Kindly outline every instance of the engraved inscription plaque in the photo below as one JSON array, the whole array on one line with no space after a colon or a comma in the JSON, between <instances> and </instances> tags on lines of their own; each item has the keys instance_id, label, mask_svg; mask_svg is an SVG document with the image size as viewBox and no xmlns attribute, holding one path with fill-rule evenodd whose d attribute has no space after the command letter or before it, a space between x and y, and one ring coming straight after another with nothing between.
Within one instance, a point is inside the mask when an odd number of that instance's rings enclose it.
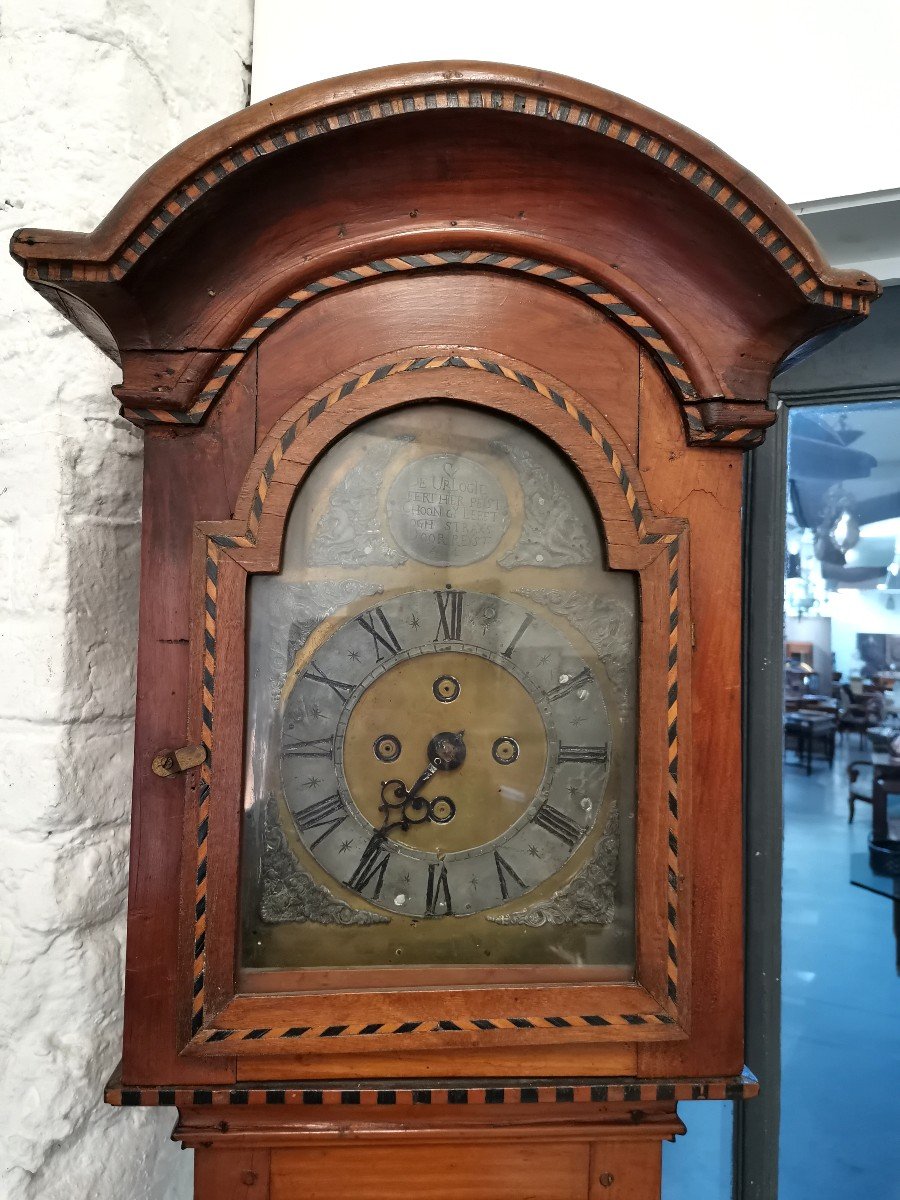
<instances>
[{"instance_id":1,"label":"engraved inscription plaque","mask_svg":"<svg viewBox=\"0 0 900 1200\"><path fill-rule=\"evenodd\" d=\"M463 566L482 560L494 550L508 527L509 513L505 492L496 478L476 461L459 455L437 454L415 460L400 471L390 489L387 508L391 532L398 546L412 558L429 565Z\"/></svg>"}]
</instances>

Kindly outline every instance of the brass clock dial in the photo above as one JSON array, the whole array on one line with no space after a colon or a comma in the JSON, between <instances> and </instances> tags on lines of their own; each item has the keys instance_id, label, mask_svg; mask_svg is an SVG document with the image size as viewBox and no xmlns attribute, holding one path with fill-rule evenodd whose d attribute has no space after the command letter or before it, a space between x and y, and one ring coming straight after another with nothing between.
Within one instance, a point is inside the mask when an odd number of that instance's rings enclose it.
<instances>
[{"instance_id":1,"label":"brass clock dial","mask_svg":"<svg viewBox=\"0 0 900 1200\"><path fill-rule=\"evenodd\" d=\"M297 494L286 524L280 570L252 578L248 595L247 730L242 858L242 964L249 969L450 968L587 964L630 974L634 956L634 847L638 606L634 575L609 568L596 511L573 467L547 440L503 415L460 403L431 400L380 413L346 431L313 466Z\"/></svg>"},{"instance_id":2,"label":"brass clock dial","mask_svg":"<svg viewBox=\"0 0 900 1200\"><path fill-rule=\"evenodd\" d=\"M281 770L284 792L300 840L321 869L343 890L381 909L413 919L463 917L506 905L538 887L564 868L597 821L611 757L611 729L600 685L591 669L560 630L517 602L448 585L444 588L400 593L348 618L295 667L284 710L281 738Z\"/></svg>"}]
</instances>

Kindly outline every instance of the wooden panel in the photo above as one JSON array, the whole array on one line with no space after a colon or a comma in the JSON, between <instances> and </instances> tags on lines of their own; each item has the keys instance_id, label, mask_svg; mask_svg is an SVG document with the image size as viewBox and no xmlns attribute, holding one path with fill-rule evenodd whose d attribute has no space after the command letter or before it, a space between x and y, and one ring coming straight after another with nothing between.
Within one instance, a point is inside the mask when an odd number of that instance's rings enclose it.
<instances>
[{"instance_id":1,"label":"wooden panel","mask_svg":"<svg viewBox=\"0 0 900 1200\"><path fill-rule=\"evenodd\" d=\"M257 351L255 347L247 356L226 389L222 399L208 425L208 435L217 443L221 457L223 482L229 511L233 512L244 476L255 449L257 390Z\"/></svg>"},{"instance_id":2,"label":"wooden panel","mask_svg":"<svg viewBox=\"0 0 900 1200\"><path fill-rule=\"evenodd\" d=\"M661 1177L661 1143L648 1143L604 1141L593 1144L591 1151L589 1200L654 1200L660 1195Z\"/></svg>"},{"instance_id":3,"label":"wooden panel","mask_svg":"<svg viewBox=\"0 0 900 1200\"><path fill-rule=\"evenodd\" d=\"M598 310L571 294L525 278L473 270L464 274L428 273L417 276L396 275L322 296L262 341L259 348L259 403L257 440L261 440L280 416L304 394L353 364L396 348L434 344L440 346L480 346L511 356L562 380L593 403L601 414L608 419L634 455L637 450L637 412L639 352L633 339Z\"/></svg>"},{"instance_id":4,"label":"wooden panel","mask_svg":"<svg viewBox=\"0 0 900 1200\"><path fill-rule=\"evenodd\" d=\"M524 1069L522 1051L514 1047L488 1049L458 1049L446 1056L434 1051L398 1051L367 1056L365 1072L373 1078L428 1078L478 1076L494 1078L515 1077ZM573 1047L533 1046L528 1051L528 1069L534 1077L633 1076L637 1069L637 1047L631 1044L599 1045L585 1044ZM320 1078L337 1080L351 1078L359 1072L359 1058L350 1051L323 1056L301 1055L289 1058L251 1057L238 1059L237 1076L239 1080Z\"/></svg>"},{"instance_id":5,"label":"wooden panel","mask_svg":"<svg viewBox=\"0 0 900 1200\"><path fill-rule=\"evenodd\" d=\"M740 706L742 454L734 452L686 447L678 426L678 417L664 381L651 363L644 362L641 405L641 471L651 501L659 510L689 519L691 528L691 565L688 583L693 604L692 711L691 767L695 782L692 820L696 830L692 877L692 974L698 985L693 989L689 1043L639 1051L639 1072L648 1075L739 1072L743 1063L742 880L741 864L742 824Z\"/></svg>"},{"instance_id":6,"label":"wooden panel","mask_svg":"<svg viewBox=\"0 0 900 1200\"><path fill-rule=\"evenodd\" d=\"M178 909L182 863L178 832L195 802L197 771L163 780L149 771L152 758L161 749L186 744L189 710L188 642L193 612L190 590L190 571L195 521L231 515L228 481L235 473L225 465L234 437L220 436L220 425L241 424L240 407L253 404L249 390L239 388L206 430L186 434L161 428L146 433L141 573L140 644L138 663L135 761L132 821L123 1071L125 1081L223 1081L234 1077L229 1063L201 1064L176 1054L175 1015L177 1005ZM246 422L244 454L248 452Z\"/></svg>"},{"instance_id":7,"label":"wooden panel","mask_svg":"<svg viewBox=\"0 0 900 1200\"><path fill-rule=\"evenodd\" d=\"M208 1149L199 1146L195 1151L194 1174L194 1200L270 1200L270 1153L268 1149L253 1148L243 1149Z\"/></svg>"},{"instance_id":8,"label":"wooden panel","mask_svg":"<svg viewBox=\"0 0 900 1200\"><path fill-rule=\"evenodd\" d=\"M204 346L228 343L235 332L230 322L237 302L256 304L279 279L286 281L338 237L350 262L359 261L356 245L377 243L371 258L388 257L398 249L376 242L401 227L421 235L431 229L431 248L439 248L458 232L483 239L490 230L542 233L548 242L593 252L629 279L652 279L682 319L732 351L738 319L728 310L742 302L759 326L764 296L774 317L765 333L792 313L797 293L777 263L746 237L733 240L728 254L697 254L698 243L719 247L727 238L733 218L720 205L706 203L647 155L639 178L629 168L634 157L616 140L583 138L578 130L553 122L524 122L512 114L444 113L343 129L340 152L325 138L311 139L282 158L260 158L253 173L239 172L228 182L229 204L201 227L189 215L166 233L170 253L137 267L148 334L154 345L172 345L173 331L194 327ZM703 310L708 292L721 295L723 311ZM740 292L732 283L739 264L746 278ZM176 264L181 286L174 292L169 284ZM265 254L253 253L265 238ZM684 218L689 203L693 220Z\"/></svg>"},{"instance_id":9,"label":"wooden panel","mask_svg":"<svg viewBox=\"0 0 900 1200\"><path fill-rule=\"evenodd\" d=\"M149 170L91 235L21 229L13 240L14 253L40 291L61 289L54 302L105 347L110 341L96 317L105 321L119 346L206 347L231 344L240 321L278 297L269 292L324 251L336 257L364 246L372 259L392 256L402 248L422 252L422 237L502 237L527 256L541 240L603 256L609 275L632 275L661 304L691 323L708 348L721 341L721 364L765 392L773 363L814 331L866 310L878 284L868 276L828 268L807 231L782 203L716 147L629 100L576 81L531 70L466 63L436 63L382 70L316 84L254 106L197 135Z\"/></svg>"},{"instance_id":10,"label":"wooden panel","mask_svg":"<svg viewBox=\"0 0 900 1200\"><path fill-rule=\"evenodd\" d=\"M472 1200L473 1196L501 1200L587 1200L590 1151L588 1144L542 1142L526 1143L460 1143L384 1147L376 1145L315 1148L272 1152L271 1200L382 1200L389 1196L394 1200Z\"/></svg>"}]
</instances>

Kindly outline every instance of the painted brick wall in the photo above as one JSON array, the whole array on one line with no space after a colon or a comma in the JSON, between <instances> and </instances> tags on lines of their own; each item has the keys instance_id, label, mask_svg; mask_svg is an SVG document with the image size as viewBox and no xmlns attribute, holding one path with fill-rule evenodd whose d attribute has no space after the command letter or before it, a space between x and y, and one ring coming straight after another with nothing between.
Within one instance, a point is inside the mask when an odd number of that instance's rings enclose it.
<instances>
[{"instance_id":1,"label":"painted brick wall","mask_svg":"<svg viewBox=\"0 0 900 1200\"><path fill-rule=\"evenodd\" d=\"M173 1111L105 1109L100 1101L102 1085L118 1059L127 867L142 443L139 434L118 417L110 389L118 370L33 293L5 251L0 256L0 722L0 1197L4 1200L176 1200L190 1195L191 1156L169 1143ZM154 159L190 134L247 102L253 0L5 0L0 40L3 243L22 224L89 230Z\"/></svg>"}]
</instances>

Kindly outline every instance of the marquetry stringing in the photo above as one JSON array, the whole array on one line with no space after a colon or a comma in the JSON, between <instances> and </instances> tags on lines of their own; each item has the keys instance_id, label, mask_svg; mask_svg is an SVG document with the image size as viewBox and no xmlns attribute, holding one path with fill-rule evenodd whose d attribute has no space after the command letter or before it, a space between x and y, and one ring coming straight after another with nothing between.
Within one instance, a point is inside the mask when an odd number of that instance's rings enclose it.
<instances>
[{"instance_id":1,"label":"marquetry stringing","mask_svg":"<svg viewBox=\"0 0 900 1200\"><path fill-rule=\"evenodd\" d=\"M615 447L584 411L563 396L560 392L533 376L490 359L452 354L422 356L386 363L346 380L319 398L294 422L284 431L261 472L251 505L246 534L234 537L217 536L217 544L226 547L251 546L255 544L268 488L282 459L300 432L330 408L365 388L397 375L450 368L501 376L550 401L569 416L584 433L600 448L624 495L640 542L646 544L661 542L672 543L678 538L676 534L660 534L649 531L646 517L638 497L638 490Z\"/></svg>"},{"instance_id":2,"label":"marquetry stringing","mask_svg":"<svg viewBox=\"0 0 900 1200\"><path fill-rule=\"evenodd\" d=\"M252 141L229 147L228 151L170 194L123 248L113 264L79 264L51 261L37 263L37 278L54 281L72 279L120 280L168 227L204 195L229 176L264 157L281 152L293 145L352 126L437 109L489 109L570 125L617 142L654 161L665 170L685 180L738 221L812 302L862 313L869 311L869 296L826 287L800 252L752 203L721 176L676 145L646 129L600 109L523 88L470 86L453 88L406 89L389 97L337 108L259 132Z\"/></svg>"},{"instance_id":3,"label":"marquetry stringing","mask_svg":"<svg viewBox=\"0 0 900 1200\"><path fill-rule=\"evenodd\" d=\"M193 425L201 422L247 354L262 338L305 303L327 292L392 274L450 267L477 267L525 274L566 288L603 310L643 344L659 363L679 398L686 403L699 397L685 365L660 332L632 306L598 282L560 264L489 250L447 250L428 253L402 255L375 260L338 271L307 284L288 295L256 320L232 344L229 351L212 370L194 404L184 412L152 407L130 408L125 411L128 418L150 423ZM688 429L702 437L705 432L697 414ZM721 436L706 434L707 440L721 440Z\"/></svg>"},{"instance_id":4,"label":"marquetry stringing","mask_svg":"<svg viewBox=\"0 0 900 1200\"><path fill-rule=\"evenodd\" d=\"M679 577L677 542L671 542L667 548L669 613L667 693L667 726L669 789L668 806L667 920L668 924L667 961L667 995L673 1006L677 1004L678 974L678 951L677 947L679 878L678 845L678 633L679 614L678 599Z\"/></svg>"},{"instance_id":5,"label":"marquetry stringing","mask_svg":"<svg viewBox=\"0 0 900 1200\"><path fill-rule=\"evenodd\" d=\"M521 273L567 288L608 314L652 354L679 400L686 433L692 443L744 447L755 445L763 438L760 429L706 431L697 402L700 398L685 364L659 331L641 313L597 281L580 274L563 265L486 250L449 250L394 256L340 270L298 288L254 321L240 336L207 377L195 402L185 412L156 407L130 407L124 411L128 418L145 424L196 425L202 422L248 354L261 339L305 303L329 291L397 273L452 267L476 267Z\"/></svg>"},{"instance_id":6,"label":"marquetry stringing","mask_svg":"<svg viewBox=\"0 0 900 1200\"><path fill-rule=\"evenodd\" d=\"M537 1080L528 1082L496 1080L454 1080L451 1087L428 1081L403 1081L399 1086L395 1083L290 1082L270 1084L250 1083L223 1088L197 1087L127 1087L115 1078L106 1086L105 1102L120 1106L294 1106L309 1107L344 1106L547 1105L678 1102L692 1100L741 1100L757 1096L760 1087L756 1078L746 1067L741 1075L724 1078L639 1080L624 1078Z\"/></svg>"},{"instance_id":7,"label":"marquetry stringing","mask_svg":"<svg viewBox=\"0 0 900 1200\"><path fill-rule=\"evenodd\" d=\"M209 811L211 782L212 730L215 686L219 547L210 539L207 546L204 605L204 636L201 741L207 754L201 766L197 805L197 850L195 892L191 1033L195 1034L202 1028L205 984Z\"/></svg>"}]
</instances>

